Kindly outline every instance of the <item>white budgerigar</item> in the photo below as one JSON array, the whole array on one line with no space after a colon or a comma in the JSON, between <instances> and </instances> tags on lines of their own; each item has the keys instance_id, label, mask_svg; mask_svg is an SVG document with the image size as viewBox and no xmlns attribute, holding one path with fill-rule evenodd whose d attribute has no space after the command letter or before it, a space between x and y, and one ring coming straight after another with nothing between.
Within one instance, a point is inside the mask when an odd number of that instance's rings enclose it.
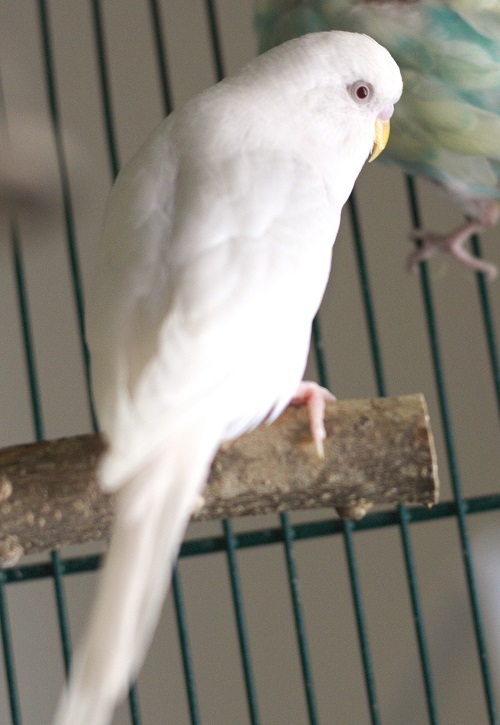
<instances>
[{"instance_id":1,"label":"white budgerigar","mask_svg":"<svg viewBox=\"0 0 500 725\"><path fill-rule=\"evenodd\" d=\"M311 383L300 383L307 357L311 325L326 286L341 210L368 155L376 155L387 142L389 119L403 88L399 68L387 51L366 35L328 31L293 40L255 59L237 73L193 98L160 125L118 177L106 211L96 284L88 305L88 340L91 353L94 393L101 425L109 444L98 474L105 491L119 490L114 530L88 632L75 658L72 674L55 719L56 725L105 725L142 664L160 612L184 531L220 443L278 415L296 395L310 406L312 435L320 449L324 433L322 411L327 392Z\"/></svg>"}]
</instances>

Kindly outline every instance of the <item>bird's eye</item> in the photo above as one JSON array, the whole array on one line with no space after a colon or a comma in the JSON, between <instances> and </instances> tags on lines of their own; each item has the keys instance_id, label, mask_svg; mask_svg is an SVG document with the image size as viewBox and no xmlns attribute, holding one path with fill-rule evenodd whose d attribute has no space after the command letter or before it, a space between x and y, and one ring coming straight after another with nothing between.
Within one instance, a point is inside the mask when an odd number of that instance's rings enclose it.
<instances>
[{"instance_id":1,"label":"bird's eye","mask_svg":"<svg viewBox=\"0 0 500 725\"><path fill-rule=\"evenodd\" d=\"M368 82L362 81L357 81L349 87L349 91L351 95L356 101L361 103L365 103L371 99L373 92L373 87Z\"/></svg>"}]
</instances>

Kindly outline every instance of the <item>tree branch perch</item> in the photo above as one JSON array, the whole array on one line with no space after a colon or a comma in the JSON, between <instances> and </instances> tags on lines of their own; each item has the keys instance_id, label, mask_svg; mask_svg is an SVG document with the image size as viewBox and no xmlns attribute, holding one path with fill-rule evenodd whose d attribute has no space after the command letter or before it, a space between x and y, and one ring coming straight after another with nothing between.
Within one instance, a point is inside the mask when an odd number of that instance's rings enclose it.
<instances>
[{"instance_id":1,"label":"tree branch perch","mask_svg":"<svg viewBox=\"0 0 500 725\"><path fill-rule=\"evenodd\" d=\"M307 411L304 407L290 406L273 426L264 425L234 441L222 445L214 461L202 502L192 518L198 520L331 506L343 517L359 519L374 505L404 502L431 506L437 502L439 489L435 449L425 401L421 394L380 399L340 401L327 405L325 459L319 459L310 437ZM113 497L102 494L96 482L96 463L106 444L100 435L83 435L74 437L16 446L0 450L0 562L12 564L25 554L40 552L72 544L108 538L113 515Z\"/></svg>"}]
</instances>

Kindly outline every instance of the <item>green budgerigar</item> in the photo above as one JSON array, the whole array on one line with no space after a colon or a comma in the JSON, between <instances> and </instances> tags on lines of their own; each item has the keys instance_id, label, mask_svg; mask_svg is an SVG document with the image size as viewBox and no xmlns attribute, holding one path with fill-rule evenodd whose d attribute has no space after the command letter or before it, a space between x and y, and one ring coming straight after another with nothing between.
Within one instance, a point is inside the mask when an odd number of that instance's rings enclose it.
<instances>
[{"instance_id":1,"label":"green budgerigar","mask_svg":"<svg viewBox=\"0 0 500 725\"><path fill-rule=\"evenodd\" d=\"M367 0L256 0L256 24L261 51L299 34L333 28L361 32L370 35L389 50L400 66L404 82L404 94L395 111L390 143L385 156L400 165L408 174L427 178L438 189L459 203L468 220L445 236L419 230L413 235L421 240L421 246L409 257L409 269L418 271L420 261L427 259L439 251L446 251L471 268L485 273L490 280L498 274L495 266L470 254L463 246L471 235L496 224L500 214L500 0Z\"/></svg>"}]
</instances>

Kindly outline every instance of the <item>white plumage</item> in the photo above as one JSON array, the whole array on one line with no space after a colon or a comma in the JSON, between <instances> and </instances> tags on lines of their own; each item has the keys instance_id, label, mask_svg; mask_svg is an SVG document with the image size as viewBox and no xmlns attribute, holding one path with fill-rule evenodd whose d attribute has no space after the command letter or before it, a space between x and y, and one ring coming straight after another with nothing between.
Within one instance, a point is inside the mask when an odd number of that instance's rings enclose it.
<instances>
[{"instance_id":1,"label":"white plumage","mask_svg":"<svg viewBox=\"0 0 500 725\"><path fill-rule=\"evenodd\" d=\"M341 210L375 142L377 119L388 120L403 88L400 73L389 53L367 36L331 31L302 37L261 55L236 74L195 97L160 125L116 179L106 213L95 288L89 298L87 322L95 398L101 425L110 445L100 467L100 483L105 490L120 489L114 530L88 632L76 656L72 676L60 704L54 725L106 725L141 665L155 628L184 531L216 450L223 440L239 435L265 419L275 419L296 393L306 364L311 324L325 290Z\"/></svg>"}]
</instances>

